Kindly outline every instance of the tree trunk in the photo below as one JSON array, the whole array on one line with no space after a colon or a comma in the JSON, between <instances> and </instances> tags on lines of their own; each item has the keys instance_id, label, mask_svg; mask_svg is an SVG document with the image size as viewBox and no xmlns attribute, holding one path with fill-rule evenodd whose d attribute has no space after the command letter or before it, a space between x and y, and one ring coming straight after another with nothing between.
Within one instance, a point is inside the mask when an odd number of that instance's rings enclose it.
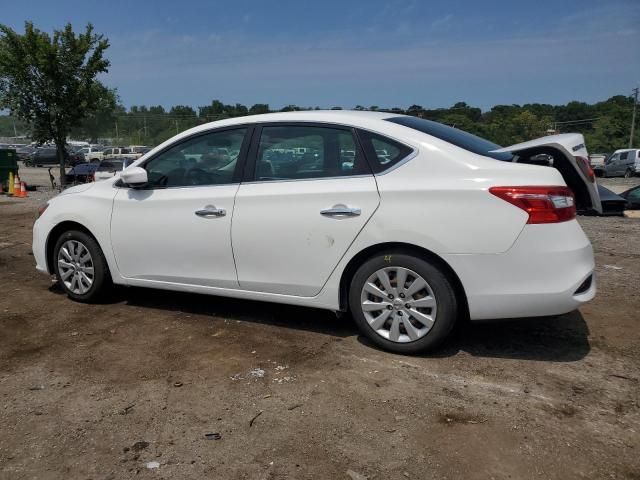
<instances>
[{"instance_id":1,"label":"tree trunk","mask_svg":"<svg viewBox=\"0 0 640 480\"><path fill-rule=\"evenodd\" d=\"M60 174L59 179L59 188L62 189L65 176L66 172L65 171L65 159L64 150L65 142L57 140L54 142L56 143L57 153L59 164L59 170Z\"/></svg>"}]
</instances>

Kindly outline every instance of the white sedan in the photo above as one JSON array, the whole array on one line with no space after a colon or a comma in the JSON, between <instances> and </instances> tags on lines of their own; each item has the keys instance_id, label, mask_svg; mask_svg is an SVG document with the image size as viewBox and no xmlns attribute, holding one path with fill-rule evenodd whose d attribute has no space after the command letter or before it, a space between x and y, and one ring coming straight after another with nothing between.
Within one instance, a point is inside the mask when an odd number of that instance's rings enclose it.
<instances>
[{"instance_id":1,"label":"white sedan","mask_svg":"<svg viewBox=\"0 0 640 480\"><path fill-rule=\"evenodd\" d=\"M318 111L269 114L222 120L187 130L153 149L112 179L69 188L43 206L33 231L33 250L38 270L55 275L70 298L87 303L105 294L112 284L156 288L300 305L351 313L362 333L382 348L401 353L421 352L441 342L461 318L476 320L555 315L572 311L595 296L594 263L591 245L575 218L577 209L599 211L600 202L581 134L558 135L504 148L454 128L412 117L378 112Z\"/></svg>"}]
</instances>

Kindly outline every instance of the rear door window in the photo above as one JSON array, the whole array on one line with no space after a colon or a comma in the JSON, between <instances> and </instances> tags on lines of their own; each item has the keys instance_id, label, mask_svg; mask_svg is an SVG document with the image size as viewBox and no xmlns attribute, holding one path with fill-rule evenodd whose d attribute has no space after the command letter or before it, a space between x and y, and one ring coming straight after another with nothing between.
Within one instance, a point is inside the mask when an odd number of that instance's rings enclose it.
<instances>
[{"instance_id":1,"label":"rear door window","mask_svg":"<svg viewBox=\"0 0 640 480\"><path fill-rule=\"evenodd\" d=\"M256 181L270 181L329 178L367 174L372 174L357 145L351 129L319 126L293 125L279 125L277 126L263 126L258 146L254 177Z\"/></svg>"}]
</instances>

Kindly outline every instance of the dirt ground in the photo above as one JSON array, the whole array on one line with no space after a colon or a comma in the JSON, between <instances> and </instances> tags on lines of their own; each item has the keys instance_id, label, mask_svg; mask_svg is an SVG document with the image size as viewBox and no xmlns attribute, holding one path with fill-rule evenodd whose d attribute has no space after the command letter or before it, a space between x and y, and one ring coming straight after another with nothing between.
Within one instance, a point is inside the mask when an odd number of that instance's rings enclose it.
<instances>
[{"instance_id":1,"label":"dirt ground","mask_svg":"<svg viewBox=\"0 0 640 480\"><path fill-rule=\"evenodd\" d=\"M429 355L409 358L376 350L359 335L349 317L338 319L329 312L261 303L142 289L121 289L104 305L84 305L70 301L48 277L35 272L30 242L36 206L49 195L39 191L26 200L0 200L0 479L119 479L126 478L353 479L534 479L640 479L640 251L640 219L581 217L580 222L592 240L597 258L598 297L582 309L562 317L463 326L443 348Z\"/></svg>"}]
</instances>

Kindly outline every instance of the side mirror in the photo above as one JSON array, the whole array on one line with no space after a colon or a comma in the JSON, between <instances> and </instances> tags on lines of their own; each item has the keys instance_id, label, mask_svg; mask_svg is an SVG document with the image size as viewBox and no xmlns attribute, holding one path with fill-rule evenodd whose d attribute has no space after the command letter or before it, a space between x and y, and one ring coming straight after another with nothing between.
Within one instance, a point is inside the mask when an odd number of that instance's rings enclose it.
<instances>
[{"instance_id":1,"label":"side mirror","mask_svg":"<svg viewBox=\"0 0 640 480\"><path fill-rule=\"evenodd\" d=\"M148 181L147 171L140 167L131 167L122 171L121 176L121 180L128 186L135 188L139 188L143 187L147 185Z\"/></svg>"}]
</instances>

